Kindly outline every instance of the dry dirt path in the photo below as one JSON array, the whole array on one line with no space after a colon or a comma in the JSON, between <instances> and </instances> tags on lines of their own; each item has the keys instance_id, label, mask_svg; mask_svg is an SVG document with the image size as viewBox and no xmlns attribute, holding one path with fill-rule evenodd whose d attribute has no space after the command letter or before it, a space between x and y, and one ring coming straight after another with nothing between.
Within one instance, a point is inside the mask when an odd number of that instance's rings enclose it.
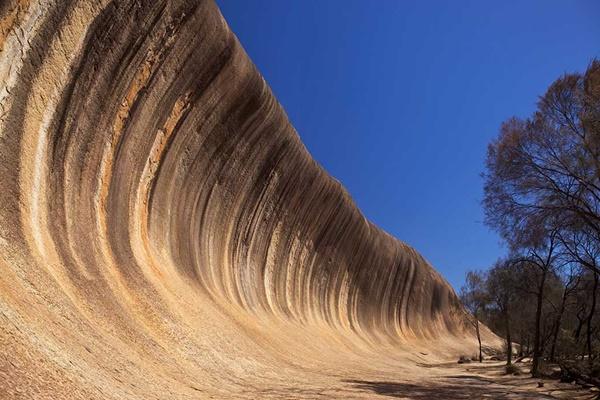
<instances>
[{"instance_id":1,"label":"dry dirt path","mask_svg":"<svg viewBox=\"0 0 600 400\"><path fill-rule=\"evenodd\" d=\"M567 384L552 380L543 380L544 384L542 388L537 387L540 379L534 379L525 373L519 376L504 375L504 362L484 362L483 364L475 363L461 365L454 363L450 363L422 366L428 370L419 382L409 382L400 380L394 381L376 381L356 380L348 382L357 389L371 394L373 398L387 397L411 400L440 399L453 400L468 399L595 399L599 393L584 389L577 385ZM523 370L527 370L529 366L523 365Z\"/></svg>"}]
</instances>

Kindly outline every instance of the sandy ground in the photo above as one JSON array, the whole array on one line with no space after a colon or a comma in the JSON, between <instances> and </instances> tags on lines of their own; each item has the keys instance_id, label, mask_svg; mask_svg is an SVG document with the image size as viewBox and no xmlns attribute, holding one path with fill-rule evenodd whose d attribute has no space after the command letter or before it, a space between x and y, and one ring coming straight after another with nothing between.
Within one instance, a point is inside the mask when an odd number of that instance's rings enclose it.
<instances>
[{"instance_id":1,"label":"sandy ground","mask_svg":"<svg viewBox=\"0 0 600 400\"><path fill-rule=\"evenodd\" d=\"M415 400L436 399L456 400L465 399L595 399L599 392L581 388L579 385L561 383L554 380L542 379L534 379L525 373L518 376L504 375L504 362L494 362L486 361L481 364L477 363L465 364L450 363L422 365L428 371L423 373L423 379L419 382L406 382L399 378L397 381L370 381L356 380L348 382L358 394L368 393L374 398L386 397ZM519 364L522 370L527 371L529 364ZM542 388L537 387L541 380L544 384Z\"/></svg>"}]
</instances>

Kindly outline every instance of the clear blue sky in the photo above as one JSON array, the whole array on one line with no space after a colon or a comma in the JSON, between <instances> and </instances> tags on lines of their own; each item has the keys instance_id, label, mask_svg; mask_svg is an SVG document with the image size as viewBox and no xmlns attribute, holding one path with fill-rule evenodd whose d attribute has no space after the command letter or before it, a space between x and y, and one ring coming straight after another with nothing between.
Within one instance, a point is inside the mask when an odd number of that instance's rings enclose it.
<instances>
[{"instance_id":1,"label":"clear blue sky","mask_svg":"<svg viewBox=\"0 0 600 400\"><path fill-rule=\"evenodd\" d=\"M600 1L515 1L474 1L230 0L217 0L227 21L273 90L312 155L331 174L345 185L366 217L393 235L415 247L458 289L463 283L466 269L486 268L505 252L497 235L483 225L481 173L488 142L496 135L501 122L512 115L526 116L534 110L536 100L554 79L565 72L583 71L592 57L600 57Z\"/></svg>"}]
</instances>

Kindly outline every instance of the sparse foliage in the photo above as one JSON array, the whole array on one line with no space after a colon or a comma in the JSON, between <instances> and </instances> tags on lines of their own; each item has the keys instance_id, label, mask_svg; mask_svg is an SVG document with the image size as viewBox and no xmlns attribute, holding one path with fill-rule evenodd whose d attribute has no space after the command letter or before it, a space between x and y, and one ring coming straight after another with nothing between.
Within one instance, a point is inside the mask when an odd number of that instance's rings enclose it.
<instances>
[{"instance_id":1,"label":"sparse foliage","mask_svg":"<svg viewBox=\"0 0 600 400\"><path fill-rule=\"evenodd\" d=\"M531 355L533 360L531 374L540 374L542 361L577 357L593 365L600 352L600 331L597 300L600 286L600 61L594 60L583 74L567 74L556 80L539 100L536 111L528 118L511 118L502 124L499 135L488 147L484 180L484 206L486 223L499 233L509 247L509 257L496 263L487 273L469 273L461 296L467 308L476 318L507 339L507 364L511 365L513 340L519 344L519 356ZM484 306L479 305L478 299L484 299Z\"/></svg>"},{"instance_id":2,"label":"sparse foliage","mask_svg":"<svg viewBox=\"0 0 600 400\"><path fill-rule=\"evenodd\" d=\"M472 321L475 327L479 346L479 351L478 355L479 363L483 361L482 345L480 331L480 322L481 315L489 301L487 292L485 287L486 281L485 273L481 271L468 271L466 278L466 282L462 289L461 288L460 296L463 303L472 316Z\"/></svg>"}]
</instances>

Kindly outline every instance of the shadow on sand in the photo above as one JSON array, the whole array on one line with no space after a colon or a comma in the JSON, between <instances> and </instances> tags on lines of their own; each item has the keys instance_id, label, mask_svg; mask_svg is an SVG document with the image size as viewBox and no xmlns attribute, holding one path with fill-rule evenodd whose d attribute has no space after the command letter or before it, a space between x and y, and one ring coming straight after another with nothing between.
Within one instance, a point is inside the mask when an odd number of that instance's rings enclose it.
<instances>
[{"instance_id":1,"label":"shadow on sand","mask_svg":"<svg viewBox=\"0 0 600 400\"><path fill-rule=\"evenodd\" d=\"M472 400L479 399L556 399L555 397L539 393L533 393L521 391L515 388L506 387L495 385L494 382L477 376L469 375L458 375L447 377L451 380L457 379L457 384L449 382L429 383L425 385L421 385L412 383L406 383L379 381L345 380L344 382L353 384L354 388L375 393L384 396L416 400L435 399L457 400L468 399Z\"/></svg>"}]
</instances>

